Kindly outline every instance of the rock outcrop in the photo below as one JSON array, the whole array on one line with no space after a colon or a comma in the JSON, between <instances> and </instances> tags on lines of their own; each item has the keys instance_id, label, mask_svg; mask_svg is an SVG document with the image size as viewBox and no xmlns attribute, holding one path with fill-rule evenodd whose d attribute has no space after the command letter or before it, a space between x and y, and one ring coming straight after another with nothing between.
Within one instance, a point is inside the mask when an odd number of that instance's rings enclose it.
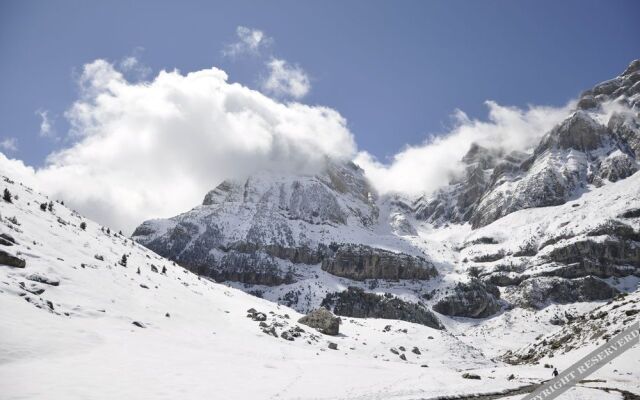
<instances>
[{"instance_id":1,"label":"rock outcrop","mask_svg":"<svg viewBox=\"0 0 640 400\"><path fill-rule=\"evenodd\" d=\"M461 283L451 289L452 293L447 295L436 302L432 309L444 315L452 316L475 318L483 318L491 316L501 309L500 298L500 293L497 287L490 284L483 283L476 279L472 279L469 283Z\"/></svg>"},{"instance_id":2,"label":"rock outcrop","mask_svg":"<svg viewBox=\"0 0 640 400\"><path fill-rule=\"evenodd\" d=\"M331 293L326 296L322 302L322 306L333 310L335 314L342 316L360 318L370 318L395 319L424 325L436 329L443 329L443 326L435 315L423 305L419 304L406 302L390 294L386 294L382 296L372 293L368 293L359 288L354 287L350 287L342 292Z\"/></svg>"},{"instance_id":3,"label":"rock outcrop","mask_svg":"<svg viewBox=\"0 0 640 400\"><path fill-rule=\"evenodd\" d=\"M520 284L517 289L519 293L519 305L526 307L540 309L545 307L551 303L556 303L563 304L577 302L607 300L615 296L619 291L598 278L588 276L571 280L557 277L538 277L529 279Z\"/></svg>"},{"instance_id":4,"label":"rock outcrop","mask_svg":"<svg viewBox=\"0 0 640 400\"><path fill-rule=\"evenodd\" d=\"M427 280L437 276L437 271L432 263L421 257L417 257L404 254L399 254L363 245L356 245L346 244L333 247L331 253L322 261L322 269L334 275L355 280L374 279L384 279L393 280L406 279Z\"/></svg>"}]
</instances>

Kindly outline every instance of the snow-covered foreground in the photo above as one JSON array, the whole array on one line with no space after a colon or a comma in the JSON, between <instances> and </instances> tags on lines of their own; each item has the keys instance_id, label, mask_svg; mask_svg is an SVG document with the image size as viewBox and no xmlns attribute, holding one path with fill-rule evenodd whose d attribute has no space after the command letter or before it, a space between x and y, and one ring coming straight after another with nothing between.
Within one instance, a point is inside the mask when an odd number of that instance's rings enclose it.
<instances>
[{"instance_id":1,"label":"snow-covered foreground","mask_svg":"<svg viewBox=\"0 0 640 400\"><path fill-rule=\"evenodd\" d=\"M241 291L200 278L126 238L102 231L100 226L53 202L53 210L41 211L40 204L50 200L18 183L2 182L14 195L13 203L0 201L0 232L10 235L18 243L0 249L27 261L24 269L0 264L0 399L425 399L448 395L494 392L548 379L552 370L537 366L512 366L490 359L504 349L516 349L552 327L517 309L480 322L443 318L447 332L400 321L343 318L339 337L326 336L296 322L302 315L291 309L249 295ZM635 348L598 372L594 378L606 380L592 386L619 387L640 394L640 350ZM266 314L266 325L279 334L298 326L305 331L291 341L264 333L258 322L246 316L250 307ZM622 398L615 392L605 394L602 390L579 388L563 398L598 399ZM583 355L581 351L545 361L564 368ZM462 379L463 371L481 375L481 380ZM337 343L338 350L328 349L329 342ZM585 310L595 307L586 303Z\"/></svg>"}]
</instances>

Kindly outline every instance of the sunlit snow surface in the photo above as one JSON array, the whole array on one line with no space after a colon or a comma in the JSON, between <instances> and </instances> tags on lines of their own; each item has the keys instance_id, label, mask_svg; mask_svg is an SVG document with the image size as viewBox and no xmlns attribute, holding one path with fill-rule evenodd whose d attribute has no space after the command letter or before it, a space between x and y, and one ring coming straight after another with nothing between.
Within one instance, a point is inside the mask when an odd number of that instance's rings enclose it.
<instances>
[{"instance_id":1,"label":"sunlit snow surface","mask_svg":"<svg viewBox=\"0 0 640 400\"><path fill-rule=\"evenodd\" d=\"M516 309L482 321L441 317L447 328L446 332L400 321L343 318L340 337L325 336L305 326L302 336L291 342L265 334L254 321L245 316L249 307L268 314L267 323L280 322L279 332L297 325L299 312L198 277L126 238L101 232L100 226L55 203L53 212L39 210L40 203L50 200L18 183L0 182L19 198L11 204L0 201L0 231L12 235L19 244L0 249L23 258L28 262L25 269L0 265L0 399L426 399L444 395L482 393L503 390L550 378L550 369L539 366L509 366L493 359L504 351L522 347L539 336L561 328L548 324L549 315L557 310L587 311L601 304L585 303L566 306L552 305L539 312ZM545 234L565 219L578 231L603 213L614 215L623 205L616 196L637 196L640 176L636 176L589 193L574 202L588 207L563 206L517 212L471 235L498 234L508 243L516 243L525 236ZM634 348L592 376L607 382L585 384L640 392L640 349ZM416 223L419 235L410 239L432 246L431 258L454 265L453 252L447 250L471 233L466 227L435 231ZM565 399L620 399L619 393L581 387L566 394ZM585 354L586 348L547 361L563 369ZM32 282L25 277L36 273L61 282L56 286ZM482 380L462 379L462 373L469 370L480 375ZM406 362L389 351L405 347ZM29 293L20 286L21 281L30 290L45 289L40 295ZM151 272L151 263L160 271L166 265L167 275ZM123 254L129 254L126 268L118 263ZM450 267L446 277L455 280L456 272ZM338 343L338 350L328 350L328 342ZM81 220L87 223L86 232L79 228ZM143 324L145 328L133 326L134 320ZM20 226L8 221L15 216ZM421 354L411 352L415 345ZM511 373L517 378L506 380Z\"/></svg>"}]
</instances>

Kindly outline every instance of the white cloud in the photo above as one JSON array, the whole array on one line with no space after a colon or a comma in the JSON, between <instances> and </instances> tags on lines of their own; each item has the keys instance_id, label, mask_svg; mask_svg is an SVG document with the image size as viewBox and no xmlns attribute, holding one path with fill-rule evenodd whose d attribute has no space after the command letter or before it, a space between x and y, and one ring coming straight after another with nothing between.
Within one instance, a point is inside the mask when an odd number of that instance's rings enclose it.
<instances>
[{"instance_id":1,"label":"white cloud","mask_svg":"<svg viewBox=\"0 0 640 400\"><path fill-rule=\"evenodd\" d=\"M10 138L5 138L0 141L0 148L1 148L6 151L10 152L14 152L18 150L17 139L14 137L8 137Z\"/></svg>"},{"instance_id":2,"label":"white cloud","mask_svg":"<svg viewBox=\"0 0 640 400\"><path fill-rule=\"evenodd\" d=\"M119 70L128 76L137 80L143 80L149 77L152 73L152 69L144 64L140 61L140 57L145 48L142 47L136 47L133 51L132 55L125 57L119 62Z\"/></svg>"},{"instance_id":3,"label":"white cloud","mask_svg":"<svg viewBox=\"0 0 640 400\"><path fill-rule=\"evenodd\" d=\"M242 26L237 26L236 31L237 41L226 46L223 50L223 55L230 57L235 57L244 54L249 54L258 55L262 49L268 47L273 43L273 39L267 36L263 31Z\"/></svg>"},{"instance_id":4,"label":"white cloud","mask_svg":"<svg viewBox=\"0 0 640 400\"><path fill-rule=\"evenodd\" d=\"M70 123L73 143L67 148L49 155L46 166L35 171L34 179L40 188L100 222L129 232L146 218L167 217L189 209L201 201L205 193L226 178L240 177L263 170L315 173L324 165L325 155L344 160L352 159L357 149L343 117L332 109L295 103L283 104L239 84L227 82L227 75L219 69L212 68L183 75L177 71L161 71L151 82L131 83L111 64L102 59L85 65L79 80L81 90L80 97L65 114Z\"/></svg>"},{"instance_id":5,"label":"white cloud","mask_svg":"<svg viewBox=\"0 0 640 400\"><path fill-rule=\"evenodd\" d=\"M303 69L296 65L292 65L281 59L273 58L266 64L269 70L269 75L263 80L261 85L264 91L278 97L291 97L297 99L304 97L310 91L311 87L309 77Z\"/></svg>"},{"instance_id":6,"label":"white cloud","mask_svg":"<svg viewBox=\"0 0 640 400\"><path fill-rule=\"evenodd\" d=\"M36 113L41 119L40 127L39 132L40 136L44 137L48 137L50 138L55 136L55 132L53 128L53 121L49 115L49 111L45 110L37 110Z\"/></svg>"},{"instance_id":7,"label":"white cloud","mask_svg":"<svg viewBox=\"0 0 640 400\"><path fill-rule=\"evenodd\" d=\"M421 145L408 147L394 156L389 164L385 164L380 162L367 152L360 152L354 161L363 168L367 176L381 193L399 192L414 195L431 192L447 184L451 178L462 172L461 159L474 142L491 149L499 149L507 152L516 150L521 151L528 151L538 142L541 136L566 117L572 107L571 103L564 107L557 108L547 107L530 107L525 110L517 108L501 106L492 101L488 101L489 114L488 121L470 119L460 110L454 116L455 124L450 131L430 138Z\"/></svg>"}]
</instances>

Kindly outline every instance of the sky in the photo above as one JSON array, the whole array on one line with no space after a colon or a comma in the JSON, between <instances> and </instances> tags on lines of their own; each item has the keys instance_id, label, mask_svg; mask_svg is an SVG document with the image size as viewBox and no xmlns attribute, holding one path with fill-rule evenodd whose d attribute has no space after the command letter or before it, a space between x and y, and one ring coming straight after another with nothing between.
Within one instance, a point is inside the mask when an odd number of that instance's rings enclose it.
<instances>
[{"instance_id":1,"label":"sky","mask_svg":"<svg viewBox=\"0 0 640 400\"><path fill-rule=\"evenodd\" d=\"M640 58L639 2L635 1L324 1L216 2L180 1L4 1L0 4L0 151L10 158L22 160L54 191L103 222L128 227L139 218L172 215L187 208L222 179L264 168L313 171L319 164L316 149L338 158L355 159L393 191L432 190L448 181L447 171L436 168L409 181L397 177L422 166L439 165L459 156L459 151L477 136L512 141L509 148L520 149L560 120L580 91L619 74L633 58ZM126 198L132 209L118 216L108 214L117 198ZM155 183L138 192L118 187L126 183L134 187L140 178ZM153 192L179 198L153 206ZM74 192L91 190L100 191L101 200ZM110 193L92 185L110 186ZM177 188L174 180L188 181Z\"/></svg>"}]
</instances>

